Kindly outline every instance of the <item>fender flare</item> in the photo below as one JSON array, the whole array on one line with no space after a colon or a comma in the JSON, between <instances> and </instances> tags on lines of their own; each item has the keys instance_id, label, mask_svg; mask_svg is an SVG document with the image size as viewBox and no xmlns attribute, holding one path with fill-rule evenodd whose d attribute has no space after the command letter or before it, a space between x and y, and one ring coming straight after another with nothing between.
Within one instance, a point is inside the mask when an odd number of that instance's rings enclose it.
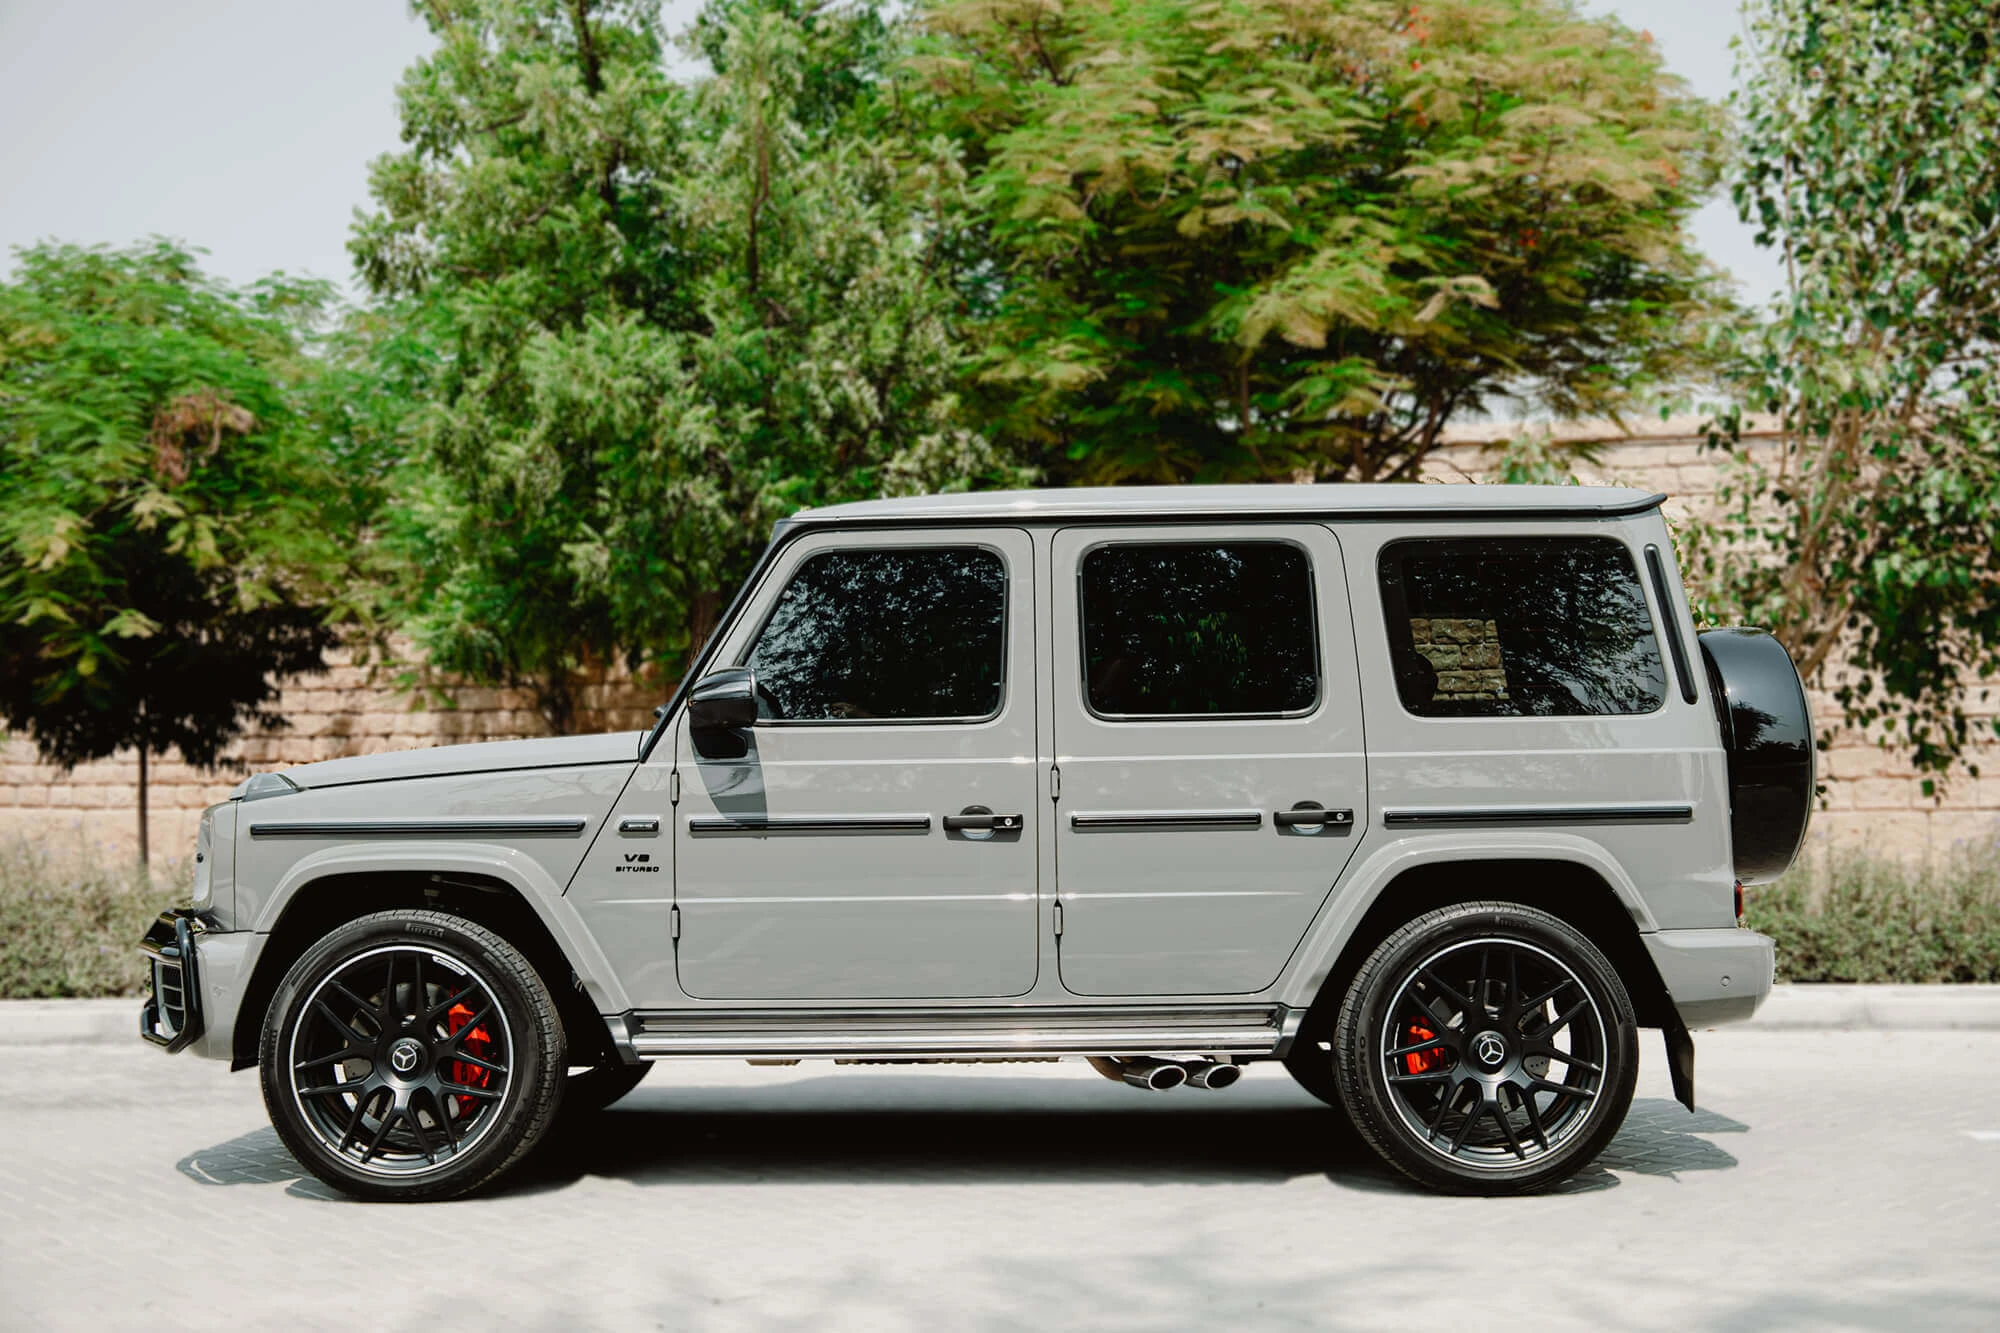
<instances>
[{"instance_id":1,"label":"fender flare","mask_svg":"<svg viewBox=\"0 0 2000 1333\"><path fill-rule=\"evenodd\" d=\"M504 882L534 912L568 962L600 1015L623 1012L632 1006L603 953L553 879L532 857L504 844L455 842L397 844L393 846L359 843L323 848L293 863L266 898L252 929L268 938L298 895L313 883L330 876L403 873L475 875Z\"/></svg>"},{"instance_id":2,"label":"fender flare","mask_svg":"<svg viewBox=\"0 0 2000 1333\"><path fill-rule=\"evenodd\" d=\"M1370 852L1329 894L1276 987L1285 1004L1303 1007L1314 1003L1363 920L1400 876L1427 866L1480 861L1559 861L1590 870L1606 883L1641 935L1659 928L1631 877L1608 851L1595 841L1573 834L1498 831L1479 834L1427 835L1397 839Z\"/></svg>"}]
</instances>

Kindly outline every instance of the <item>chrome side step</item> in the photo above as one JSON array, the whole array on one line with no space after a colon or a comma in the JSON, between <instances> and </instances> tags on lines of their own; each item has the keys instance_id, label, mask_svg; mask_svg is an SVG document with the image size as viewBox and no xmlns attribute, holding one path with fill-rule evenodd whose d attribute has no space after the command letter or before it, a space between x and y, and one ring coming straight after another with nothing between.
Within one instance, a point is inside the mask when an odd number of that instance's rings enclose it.
<instances>
[{"instance_id":1,"label":"chrome side step","mask_svg":"<svg viewBox=\"0 0 2000 1333\"><path fill-rule=\"evenodd\" d=\"M1148 1055L1193 1052L1239 1055L1283 1055L1295 1036L1306 1011L1273 1004L1200 1006L1140 1005L837 1009L696 1009L628 1012L608 1019L622 1053L629 1059L648 1060L677 1057L826 1058L897 1057L901 1058L1084 1055Z\"/></svg>"}]
</instances>

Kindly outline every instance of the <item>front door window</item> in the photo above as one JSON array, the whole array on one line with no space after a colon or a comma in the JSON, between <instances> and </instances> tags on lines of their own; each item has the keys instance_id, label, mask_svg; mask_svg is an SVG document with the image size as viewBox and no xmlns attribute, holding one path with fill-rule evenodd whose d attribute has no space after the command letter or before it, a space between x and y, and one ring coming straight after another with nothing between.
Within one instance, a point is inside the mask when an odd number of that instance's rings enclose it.
<instances>
[{"instance_id":1,"label":"front door window","mask_svg":"<svg viewBox=\"0 0 2000 1333\"><path fill-rule=\"evenodd\" d=\"M974 721L994 716L1000 708L1005 671L1006 574L999 554L976 546L929 549L824 551L807 559L789 581L748 660L765 695L759 713L773 720L822 722L835 720Z\"/></svg>"}]
</instances>

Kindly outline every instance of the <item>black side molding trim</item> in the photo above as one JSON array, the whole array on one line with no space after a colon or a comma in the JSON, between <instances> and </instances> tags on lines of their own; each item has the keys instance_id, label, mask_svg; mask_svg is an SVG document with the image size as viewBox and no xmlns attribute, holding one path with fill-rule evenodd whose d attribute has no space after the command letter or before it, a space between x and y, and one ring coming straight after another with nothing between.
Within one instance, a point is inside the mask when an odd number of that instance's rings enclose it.
<instances>
[{"instance_id":1,"label":"black side molding trim","mask_svg":"<svg viewBox=\"0 0 2000 1333\"><path fill-rule=\"evenodd\" d=\"M1385 827L1499 826L1536 826L1586 824L1663 824L1691 822L1694 808L1684 805L1660 805L1552 807L1481 807L1458 809L1387 809L1382 813Z\"/></svg>"},{"instance_id":2,"label":"black side molding trim","mask_svg":"<svg viewBox=\"0 0 2000 1333\"><path fill-rule=\"evenodd\" d=\"M689 834L696 836L799 834L898 834L927 833L933 824L929 814L914 815L829 817L689 817Z\"/></svg>"},{"instance_id":3,"label":"black side molding trim","mask_svg":"<svg viewBox=\"0 0 2000 1333\"><path fill-rule=\"evenodd\" d=\"M1261 809L1242 810L1131 812L1078 812L1071 815L1072 828L1079 831L1144 831L1170 829L1234 829L1253 830L1261 827L1264 817Z\"/></svg>"},{"instance_id":4,"label":"black side molding trim","mask_svg":"<svg viewBox=\"0 0 2000 1333\"><path fill-rule=\"evenodd\" d=\"M467 839L489 837L575 837L583 834L588 822L582 818L563 818L391 820L253 823L249 830L252 838L320 838L324 839L403 838Z\"/></svg>"}]
</instances>

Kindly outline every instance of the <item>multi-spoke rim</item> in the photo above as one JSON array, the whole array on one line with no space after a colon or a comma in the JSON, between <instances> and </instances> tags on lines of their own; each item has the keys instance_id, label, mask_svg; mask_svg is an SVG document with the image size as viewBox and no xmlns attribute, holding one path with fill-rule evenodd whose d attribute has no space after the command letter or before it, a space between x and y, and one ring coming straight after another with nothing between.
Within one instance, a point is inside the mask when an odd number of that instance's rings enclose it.
<instances>
[{"instance_id":1,"label":"multi-spoke rim","mask_svg":"<svg viewBox=\"0 0 2000 1333\"><path fill-rule=\"evenodd\" d=\"M1404 978L1380 1025L1377 1060L1397 1114L1419 1144L1459 1166L1502 1171L1548 1157L1583 1131L1605 1086L1608 1034L1597 1000L1574 970L1551 953L1521 940L1492 937L1454 943L1419 962Z\"/></svg>"},{"instance_id":2,"label":"multi-spoke rim","mask_svg":"<svg viewBox=\"0 0 2000 1333\"><path fill-rule=\"evenodd\" d=\"M286 1055L293 1098L306 1125L330 1154L369 1174L408 1176L439 1169L480 1141L492 1128L509 1086L514 1059L511 1033L495 990L466 961L438 947L390 946L367 951L341 964L308 994L294 1021Z\"/></svg>"}]
</instances>

